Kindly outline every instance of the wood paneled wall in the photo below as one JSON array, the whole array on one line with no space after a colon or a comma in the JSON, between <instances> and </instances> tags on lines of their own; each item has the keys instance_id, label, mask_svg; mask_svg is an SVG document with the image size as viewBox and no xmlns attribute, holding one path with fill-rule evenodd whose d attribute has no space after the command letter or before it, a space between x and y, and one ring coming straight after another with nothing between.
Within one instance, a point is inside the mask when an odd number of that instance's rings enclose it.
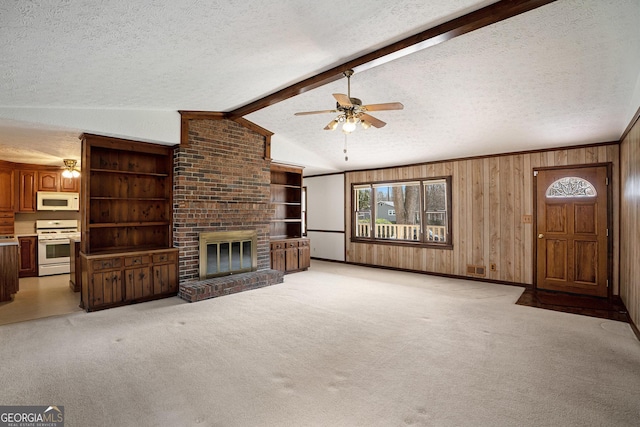
<instances>
[{"instance_id":1,"label":"wood paneled wall","mask_svg":"<svg viewBox=\"0 0 640 427\"><path fill-rule=\"evenodd\" d=\"M635 325L640 327L640 121L636 123L621 144L621 217L620 225L621 231L620 284L621 290L620 295Z\"/></svg>"},{"instance_id":2,"label":"wood paneled wall","mask_svg":"<svg viewBox=\"0 0 640 427\"><path fill-rule=\"evenodd\" d=\"M486 279L526 284L533 284L533 224L523 222L523 215L533 215L533 168L542 167L604 163L612 162L613 166L613 180L614 263L613 270L614 294L618 292L617 264L619 249L618 217L619 207L619 144L608 144L547 151L448 161L377 170L347 172L345 177L347 245L346 258L349 262L460 276L467 276L467 264L486 266ZM452 175L452 218L453 250L360 243L351 242L351 184L358 183L442 176ZM489 271L490 262L496 264L496 271Z\"/></svg>"}]
</instances>

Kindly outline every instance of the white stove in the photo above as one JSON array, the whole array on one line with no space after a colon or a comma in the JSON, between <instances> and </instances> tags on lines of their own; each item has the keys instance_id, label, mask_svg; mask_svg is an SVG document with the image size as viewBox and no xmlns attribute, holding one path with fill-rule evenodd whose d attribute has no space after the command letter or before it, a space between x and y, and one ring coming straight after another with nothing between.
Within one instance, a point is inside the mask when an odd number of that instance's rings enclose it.
<instances>
[{"instance_id":1,"label":"white stove","mask_svg":"<svg viewBox=\"0 0 640 427\"><path fill-rule=\"evenodd\" d=\"M71 250L70 239L80 239L81 234L78 230L78 220L36 220L36 229L38 240L38 275L41 276L70 273L70 262Z\"/></svg>"}]
</instances>

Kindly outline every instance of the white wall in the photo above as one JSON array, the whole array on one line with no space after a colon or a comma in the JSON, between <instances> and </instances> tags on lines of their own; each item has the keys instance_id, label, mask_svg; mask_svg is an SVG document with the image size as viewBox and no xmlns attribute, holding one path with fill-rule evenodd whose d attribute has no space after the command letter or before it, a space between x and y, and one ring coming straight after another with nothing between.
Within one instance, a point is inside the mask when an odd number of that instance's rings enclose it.
<instances>
[{"instance_id":1,"label":"white wall","mask_svg":"<svg viewBox=\"0 0 640 427\"><path fill-rule=\"evenodd\" d=\"M308 236L311 242L311 257L339 261L345 261L345 234L344 173L313 177L303 179L303 185L307 187L307 224Z\"/></svg>"}]
</instances>

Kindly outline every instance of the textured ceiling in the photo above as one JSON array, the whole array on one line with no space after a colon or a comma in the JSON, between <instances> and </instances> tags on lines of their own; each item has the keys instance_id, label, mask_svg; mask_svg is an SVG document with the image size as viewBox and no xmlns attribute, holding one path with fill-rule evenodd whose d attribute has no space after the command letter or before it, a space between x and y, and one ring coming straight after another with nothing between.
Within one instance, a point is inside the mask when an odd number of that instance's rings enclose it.
<instances>
[{"instance_id":1,"label":"textured ceiling","mask_svg":"<svg viewBox=\"0 0 640 427\"><path fill-rule=\"evenodd\" d=\"M79 156L78 134L85 131L170 144L179 143L179 110L229 111L282 88L398 40L494 2L473 0L309 2L303 0L246 2L179 1L19 0L0 4L0 55L0 158L23 162L60 164L63 157ZM296 111L331 109L335 104L331 92L347 93L345 78L248 115L248 119L273 132L272 149L273 160L305 165L307 174L392 165L475 155L618 140L640 103L640 2L636 0L559 0L551 4L354 75L351 94L368 103L401 101L406 109L373 114L389 124L381 129L358 130L347 137L349 161L344 162L344 134L321 130L334 117L330 115L293 117Z\"/></svg>"}]
</instances>

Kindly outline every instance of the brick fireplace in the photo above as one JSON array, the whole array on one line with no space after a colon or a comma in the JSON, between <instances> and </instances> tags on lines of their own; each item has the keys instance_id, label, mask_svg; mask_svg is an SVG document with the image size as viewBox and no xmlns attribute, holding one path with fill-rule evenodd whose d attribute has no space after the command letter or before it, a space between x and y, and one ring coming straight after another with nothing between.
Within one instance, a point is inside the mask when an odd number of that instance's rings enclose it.
<instances>
[{"instance_id":1,"label":"brick fireplace","mask_svg":"<svg viewBox=\"0 0 640 427\"><path fill-rule=\"evenodd\" d=\"M182 132L181 143L174 153L174 246L179 248L179 276L182 296L184 286L191 285L201 288L204 283L213 286L216 279L200 280L199 236L203 233L215 233L251 230L256 232L256 271L244 275L270 276L268 281L276 281L264 285L282 282L282 276L270 269L269 224L274 212L270 204L270 159L268 155L268 148L270 133L246 121L228 121L222 113L182 112ZM237 289L232 280L229 288ZM256 288L255 279L248 280Z\"/></svg>"}]
</instances>

